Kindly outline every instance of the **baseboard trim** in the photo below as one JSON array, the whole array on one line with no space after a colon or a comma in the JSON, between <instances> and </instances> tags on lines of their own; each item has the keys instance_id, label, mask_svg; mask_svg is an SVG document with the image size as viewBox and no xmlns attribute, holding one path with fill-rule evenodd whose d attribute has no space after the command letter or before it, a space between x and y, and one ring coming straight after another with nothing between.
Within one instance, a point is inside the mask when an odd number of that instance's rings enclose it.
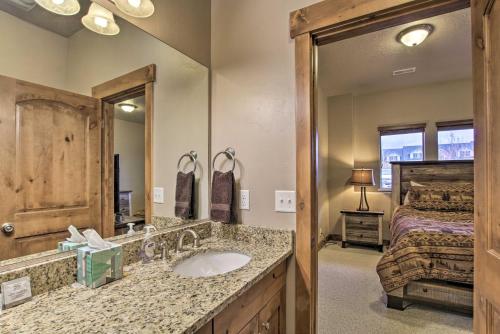
<instances>
[{"instance_id":1,"label":"baseboard trim","mask_svg":"<svg viewBox=\"0 0 500 334\"><path fill-rule=\"evenodd\" d=\"M325 239L325 244L328 241L342 241L342 236L339 234L329 234ZM383 240L383 245L385 246L389 246L390 242L389 240Z\"/></svg>"}]
</instances>

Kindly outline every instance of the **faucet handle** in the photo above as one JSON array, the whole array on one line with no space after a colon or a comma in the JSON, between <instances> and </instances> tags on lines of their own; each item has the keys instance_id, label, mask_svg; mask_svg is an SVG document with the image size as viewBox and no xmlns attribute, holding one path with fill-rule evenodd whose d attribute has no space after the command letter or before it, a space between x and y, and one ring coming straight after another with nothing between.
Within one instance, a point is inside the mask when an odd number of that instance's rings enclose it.
<instances>
[{"instance_id":1,"label":"faucet handle","mask_svg":"<svg viewBox=\"0 0 500 334\"><path fill-rule=\"evenodd\" d=\"M159 246L160 246L161 254L160 260L165 260L169 258L169 255L167 247L166 242L161 242Z\"/></svg>"}]
</instances>

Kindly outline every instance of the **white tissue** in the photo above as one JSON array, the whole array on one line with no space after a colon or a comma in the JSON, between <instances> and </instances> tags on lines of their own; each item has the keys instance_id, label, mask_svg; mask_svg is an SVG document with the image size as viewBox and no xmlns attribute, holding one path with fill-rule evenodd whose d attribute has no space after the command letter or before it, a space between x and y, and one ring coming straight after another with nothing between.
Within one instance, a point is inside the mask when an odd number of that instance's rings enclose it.
<instances>
[{"instance_id":1,"label":"white tissue","mask_svg":"<svg viewBox=\"0 0 500 334\"><path fill-rule=\"evenodd\" d=\"M71 234L69 238L66 238L67 241L77 243L81 243L86 242L86 238L79 232L77 228L76 228L72 225L71 224L68 228L68 230L70 233Z\"/></svg>"},{"instance_id":2,"label":"white tissue","mask_svg":"<svg viewBox=\"0 0 500 334\"><path fill-rule=\"evenodd\" d=\"M83 232L83 233L86 238L88 242L88 246L95 249L104 249L109 248L113 246L113 243L103 240L101 236L93 229L88 229Z\"/></svg>"}]
</instances>

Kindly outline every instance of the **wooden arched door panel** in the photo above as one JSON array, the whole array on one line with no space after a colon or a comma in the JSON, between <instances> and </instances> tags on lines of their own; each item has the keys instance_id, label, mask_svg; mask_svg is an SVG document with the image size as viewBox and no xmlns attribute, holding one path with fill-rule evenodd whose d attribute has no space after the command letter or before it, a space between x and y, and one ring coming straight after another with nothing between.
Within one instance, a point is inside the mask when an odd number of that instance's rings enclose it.
<instances>
[{"instance_id":1,"label":"wooden arched door panel","mask_svg":"<svg viewBox=\"0 0 500 334\"><path fill-rule=\"evenodd\" d=\"M0 259L10 258L56 248L58 242L66 237L68 225L73 225L79 228L93 228L100 232L101 227L100 204L101 199L100 174L100 116L99 103L97 99L34 84L6 77L0 77L0 159L2 163L0 167L0 178L3 183L0 193L0 225L8 224L0 231Z\"/></svg>"}]
</instances>

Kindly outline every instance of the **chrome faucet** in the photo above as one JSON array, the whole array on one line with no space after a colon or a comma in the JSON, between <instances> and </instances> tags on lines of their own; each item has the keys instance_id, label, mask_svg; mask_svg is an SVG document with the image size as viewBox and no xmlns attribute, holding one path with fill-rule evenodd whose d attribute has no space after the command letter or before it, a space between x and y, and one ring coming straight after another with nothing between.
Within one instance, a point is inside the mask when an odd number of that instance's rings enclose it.
<instances>
[{"instance_id":1,"label":"chrome faucet","mask_svg":"<svg viewBox=\"0 0 500 334\"><path fill-rule=\"evenodd\" d=\"M200 244L199 245L200 241L199 235L193 230L189 229L182 231L179 237L177 244L176 252L179 253L183 251L184 241L184 239L187 234L191 234L194 238L193 243L193 248L199 248Z\"/></svg>"}]
</instances>

